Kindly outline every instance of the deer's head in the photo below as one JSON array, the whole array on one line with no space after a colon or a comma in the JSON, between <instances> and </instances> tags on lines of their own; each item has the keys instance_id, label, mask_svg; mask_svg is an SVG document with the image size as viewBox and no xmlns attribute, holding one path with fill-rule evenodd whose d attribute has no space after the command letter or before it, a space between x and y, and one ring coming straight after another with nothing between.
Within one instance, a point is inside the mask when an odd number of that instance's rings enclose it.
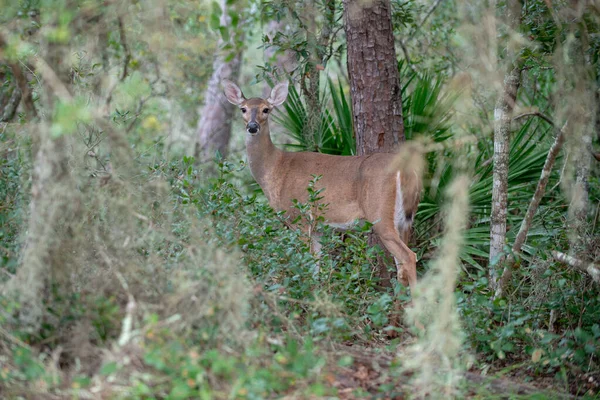
<instances>
[{"instance_id":1,"label":"deer's head","mask_svg":"<svg viewBox=\"0 0 600 400\"><path fill-rule=\"evenodd\" d=\"M228 80L223 80L222 84L224 88L224 94L229 102L239 107L246 125L246 131L253 136L258 134L268 123L268 117L273 108L282 104L285 100L288 94L288 82L283 82L278 84L273 87L268 99L256 98L246 99L241 90L236 84Z\"/></svg>"}]
</instances>

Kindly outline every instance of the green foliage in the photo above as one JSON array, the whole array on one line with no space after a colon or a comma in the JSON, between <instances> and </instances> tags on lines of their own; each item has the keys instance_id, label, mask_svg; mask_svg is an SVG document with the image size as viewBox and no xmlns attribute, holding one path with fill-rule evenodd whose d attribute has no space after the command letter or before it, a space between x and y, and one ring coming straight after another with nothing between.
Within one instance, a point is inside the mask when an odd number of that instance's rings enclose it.
<instances>
[{"instance_id":1,"label":"green foliage","mask_svg":"<svg viewBox=\"0 0 600 400\"><path fill-rule=\"evenodd\" d=\"M68 134L72 134L76 132L78 123L82 123L85 124L90 122L92 118L91 112L83 99L76 99L75 101L69 102L62 101L57 104L53 121L50 132L52 137L56 138Z\"/></svg>"},{"instance_id":2,"label":"green foliage","mask_svg":"<svg viewBox=\"0 0 600 400\"><path fill-rule=\"evenodd\" d=\"M20 240L21 228L25 218L25 207L28 197L26 193L29 188L27 183L29 164L16 144L15 136L17 133L10 129L0 134L0 172L0 198L2 202L0 209L0 244L0 282L5 281L7 277L15 273L18 262L18 255L20 251Z\"/></svg>"},{"instance_id":3,"label":"green foliage","mask_svg":"<svg viewBox=\"0 0 600 400\"><path fill-rule=\"evenodd\" d=\"M308 250L308 238L300 231L286 228L286 216L274 212L266 203L255 196L245 195L231 183L243 167L223 161L219 164L219 177L207 188L187 192L182 198L183 202L197 205L201 215L210 218L219 245L227 247L240 246L244 252L244 259L257 284L264 288L264 305L278 304L289 318L306 322L294 329L304 329L318 338L352 334L370 334L373 309L368 310L373 302L390 296L377 292L377 277L372 276L377 250L369 246L364 233L370 229L370 225L357 226L341 235L335 234L331 228L322 226L322 212L326 206L320 203L322 190L314 189L319 177L315 177L306 185L310 200L305 204L297 202L295 206L299 213L296 223L310 226L312 231L322 233L323 256L319 259L319 272L316 274L316 261ZM276 326L291 323L278 316L272 315L265 318ZM379 320L374 327L381 328L386 326ZM184 164L184 170L191 171Z\"/></svg>"},{"instance_id":4,"label":"green foliage","mask_svg":"<svg viewBox=\"0 0 600 400\"><path fill-rule=\"evenodd\" d=\"M75 243L54 259L43 259L67 272L62 281L49 276L41 327L32 333L12 324L26 311L16 298L0 297L0 392L8 398L52 396L70 398L300 398L343 397L331 381L347 371L356 378L352 357L330 351L350 342L385 354L386 332L406 330L390 325L396 299L407 300L400 287L381 288L373 265L381 251L370 246L365 235L373 225L360 223L341 234L323 224L323 189L318 189L319 176L307 182L308 203L295 202L296 222L321 235L323 253L318 261L309 253L309 234L288 228L289 217L273 211L259 191L245 189L252 180L244 163L218 159L218 175L211 179L192 157L183 156L190 146L179 134L191 136L219 38L229 55L257 41L257 22L292 17L294 29L279 33L262 44L292 51L301 59L294 74L310 84L309 70L319 63L334 74L331 60L342 54L345 42L334 37L325 46L314 43L324 24L324 2L315 3L317 13L302 13L307 3L226 2L233 27L220 26L221 9L216 3L170 0L159 9L138 0L127 4L99 1L56 2L44 0L5 2L0 21L6 24L4 58L23 66L40 119L31 122L24 113L0 129L0 281L10 280L22 266L23 244L27 243L34 146L30 143L39 125L67 143L66 158L73 185L72 202L81 212L67 230L59 230L73 217L65 215L42 243ZM528 379L555 377L557 383L578 391L580 377L597 376L600 341L600 302L597 288L588 277L552 261L550 250L568 248L567 202L557 188L561 178L555 170L530 232L505 298L493 301L483 269L487 266L492 175L489 111L483 98L479 125L450 123L455 95L445 87L446 78L466 68L457 54L457 2L434 2L432 10L415 2L392 1L394 30L411 60L400 64L405 132L409 140L424 138L445 148L427 155L426 187L417 218L415 244L422 273L440 241L444 191L458 170L467 169L473 177L470 192L472 212L461 255L466 275L461 278L456 294L469 349L476 357L475 366L501 375L516 370ZM528 1L521 27L527 70L518 100L519 106L552 114L559 94L551 61L569 33L569 25L560 19L566 4ZM314 132L306 137L309 109L305 98L292 88L285 110L276 119L297 142L293 148L335 154L354 155L353 122L348 92L342 80L329 80L318 101L322 108ZM544 121L514 121L510 152L508 252L536 184L554 132ZM56 103L50 111L43 103L47 82L32 62L32 55L43 61L46 42L68 49L69 90L77 101ZM356 388L355 397L391 396L404 378L400 356L379 377L394 379L378 385L379 394ZM592 11L585 11L589 61L598 72L598 26ZM595 260L598 226L589 224L585 259ZM452 143L464 130L478 138L466 154ZM599 201L597 170L593 170L589 182L591 203ZM2 65L3 88L14 87L13 75ZM341 27L341 2L335 2L333 29ZM263 72L276 75L276 68L267 64ZM100 113L111 125L96 124Z\"/></svg>"},{"instance_id":5,"label":"green foliage","mask_svg":"<svg viewBox=\"0 0 600 400\"><path fill-rule=\"evenodd\" d=\"M489 292L487 279L480 274L477 280L463 283L457 299L469 341L478 354L485 355L487 361L492 362L497 359L525 363L531 369L540 373L559 373L567 362L576 365L584 371L594 371L600 367L597 362L600 329L598 322L600 304L597 289L580 291L575 288L580 278L569 271L561 270L543 263L537 267L531 267L522 272L523 279L531 278L539 281L533 282L531 288L521 287L521 298L529 297L529 301L523 302L518 298L493 300ZM540 268L544 268L545 272L541 273Z\"/></svg>"},{"instance_id":6,"label":"green foliage","mask_svg":"<svg viewBox=\"0 0 600 400\"><path fill-rule=\"evenodd\" d=\"M317 126L317 130L309 136L306 135L306 128L308 121L308 112L298 92L294 86L290 86L288 98L283 105L285 113L274 114L274 121L282 126L286 131L296 142L288 147L302 151L314 151L327 154L346 155L354 155L356 150L352 126L352 115L348 100L341 83L336 86L330 78L328 86L332 101L333 112L328 108L324 108ZM328 97L325 91L321 99L320 104L327 104Z\"/></svg>"},{"instance_id":7,"label":"green foliage","mask_svg":"<svg viewBox=\"0 0 600 400\"><path fill-rule=\"evenodd\" d=\"M406 63L400 61L399 68L402 79L402 90L404 127L406 140L412 140L425 137L437 143L451 138L450 119L452 115L452 107L458 93L444 92L444 80L441 74L426 73L421 75L410 69ZM429 168L435 168L434 164Z\"/></svg>"},{"instance_id":8,"label":"green foliage","mask_svg":"<svg viewBox=\"0 0 600 400\"><path fill-rule=\"evenodd\" d=\"M152 332L152 337L145 340L145 349L144 362L152 371L152 379L144 375L134 378L128 391L128 398L146 398L150 396L163 396L174 399L200 398L198 399L232 398L263 399L293 391L299 396L323 395L327 392L320 381L319 372L325 364L325 360L317 355L310 340L303 344L289 337L281 344L265 345L260 338L247 344L245 350L240 353L230 353L217 349L204 349L181 340L165 331ZM107 376L118 376L120 367L111 362L102 368ZM215 385L214 382L230 382L226 385ZM304 382L300 388L298 382ZM255 362L260 359L260 363Z\"/></svg>"}]
</instances>

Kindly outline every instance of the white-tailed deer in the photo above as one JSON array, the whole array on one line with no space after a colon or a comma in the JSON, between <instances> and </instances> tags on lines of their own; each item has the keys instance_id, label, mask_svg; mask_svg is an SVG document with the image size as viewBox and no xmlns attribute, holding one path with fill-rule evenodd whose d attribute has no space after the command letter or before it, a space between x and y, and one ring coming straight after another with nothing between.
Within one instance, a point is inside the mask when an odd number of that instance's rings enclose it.
<instances>
[{"instance_id":1,"label":"white-tailed deer","mask_svg":"<svg viewBox=\"0 0 600 400\"><path fill-rule=\"evenodd\" d=\"M248 161L251 173L263 190L271 206L277 211L285 211L294 219L299 211L294 208L292 200L307 202L307 186L313 175L323 176L317 183L317 188L324 188L322 202L327 205L323 213L326 223L337 228L349 227L357 220L364 220L374 223L373 230L395 258L399 282L414 289L416 282L416 257L402 238L407 239L420 198L421 184L418 172L410 167L394 168L396 154L378 153L365 156L336 156L310 152L286 152L275 147L270 137L269 116L274 107L280 106L285 101L288 94L288 82L277 84L272 90L268 99L254 98L246 99L239 87L229 80L223 80L224 94L229 102L239 107L246 125L246 142Z\"/></svg>"}]
</instances>

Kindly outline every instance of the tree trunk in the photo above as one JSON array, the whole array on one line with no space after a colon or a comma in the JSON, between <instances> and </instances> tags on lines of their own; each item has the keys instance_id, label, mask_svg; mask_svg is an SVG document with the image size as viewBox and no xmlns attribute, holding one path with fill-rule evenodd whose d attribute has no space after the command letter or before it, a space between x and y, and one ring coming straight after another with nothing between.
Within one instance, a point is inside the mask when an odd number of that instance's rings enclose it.
<instances>
[{"instance_id":1,"label":"tree trunk","mask_svg":"<svg viewBox=\"0 0 600 400\"><path fill-rule=\"evenodd\" d=\"M570 248L570 254L580 258L582 253L588 251L588 242L587 237L590 231L587 221L589 209L589 180L591 169L592 155L591 151L593 134L596 123L594 119L596 109L593 76L587 54L590 48L586 31L577 24L572 28L576 32L579 27L582 40L571 44L565 48L567 55L563 68L560 72L563 76L562 82L564 86L563 99L566 103L563 111L568 117L568 123L565 129L569 159L572 165L567 167L567 172L570 168L574 169L574 182L570 176L565 179L563 185L567 185L570 200L568 212L568 220Z\"/></svg>"},{"instance_id":2,"label":"tree trunk","mask_svg":"<svg viewBox=\"0 0 600 400\"><path fill-rule=\"evenodd\" d=\"M401 89L391 19L391 6L389 0L376 0L364 2L344 0L344 27L347 39L347 58L354 124L358 156L381 152L392 152L397 150L400 142L405 141L403 123ZM388 261L379 259L378 264L380 277L384 286L390 286L391 275L387 270ZM376 235L370 234L369 243L384 248ZM392 260L387 252L387 260Z\"/></svg>"},{"instance_id":3,"label":"tree trunk","mask_svg":"<svg viewBox=\"0 0 600 400\"><path fill-rule=\"evenodd\" d=\"M9 84L4 88L0 89L0 122L10 122L14 117L16 113L18 107L21 101L21 92L18 86L13 81L13 84ZM0 72L0 79L5 82L8 80L5 78L4 74Z\"/></svg>"},{"instance_id":4,"label":"tree trunk","mask_svg":"<svg viewBox=\"0 0 600 400\"><path fill-rule=\"evenodd\" d=\"M517 60L515 45L508 39L505 50L507 54L504 63L505 73L502 90L498 98L494 111L494 143L492 200L490 222L489 279L490 288L495 292L498 287L498 273L496 267L504 263L506 256L504 249L506 242L506 225L508 201L508 180L510 137L510 127L518 90L521 83L522 62ZM506 4L505 23L509 30L507 37L517 31L520 23L521 13L521 4L519 0L508 0Z\"/></svg>"},{"instance_id":5,"label":"tree trunk","mask_svg":"<svg viewBox=\"0 0 600 400\"><path fill-rule=\"evenodd\" d=\"M206 89L204 105L199 112L199 120L197 127L196 157L202 162L208 161L214 157L216 151L225 156L228 150L231 134L234 106L225 100L220 83L224 79L235 81L239 80L242 52L239 48L231 59L227 59L227 54L222 53L217 56L213 64L213 72ZM227 12L227 0L221 0L221 5L223 12L221 18L221 26L228 27L231 36L229 40L234 39L236 27L231 27L231 19ZM217 44L220 49L224 44L222 37Z\"/></svg>"},{"instance_id":6,"label":"tree trunk","mask_svg":"<svg viewBox=\"0 0 600 400\"><path fill-rule=\"evenodd\" d=\"M510 129L513 111L521 78L521 66L513 68L505 77L503 90L497 102L494 112L495 117L494 128L493 182L490 227L489 272L491 289L496 290L498 283L498 277L496 266L503 263L505 258L504 246L506 245L506 225L508 201L508 175L509 163Z\"/></svg>"},{"instance_id":7,"label":"tree trunk","mask_svg":"<svg viewBox=\"0 0 600 400\"><path fill-rule=\"evenodd\" d=\"M365 2L344 0L344 17L347 42L348 64L355 132L357 141L357 154L362 155L380 152L390 152L396 150L400 142L404 141L404 129L402 111L401 89L392 26L389 0L376 0Z\"/></svg>"},{"instance_id":8,"label":"tree trunk","mask_svg":"<svg viewBox=\"0 0 600 400\"><path fill-rule=\"evenodd\" d=\"M543 169L535 191L527 210L512 248L512 253L507 257L503 272L497 285L494 297L498 298L503 296L506 288L511 279L515 261L514 254L520 253L522 248L526 241L528 233L539 205L545 193L545 189L549 180L555 162L559 152L563 145L564 141L564 135L561 129L556 128L553 122L547 117L540 113L534 113L550 123L555 128L556 134L556 138L547 155Z\"/></svg>"},{"instance_id":9,"label":"tree trunk","mask_svg":"<svg viewBox=\"0 0 600 400\"><path fill-rule=\"evenodd\" d=\"M61 286L68 282L70 272L68 268L74 264L70 260L78 250L73 246L74 232L72 224L78 212L80 202L71 174L69 163L69 138L74 136L69 133L53 138L51 132L52 117L58 100L70 101L72 97L64 85L70 78L69 47L58 44L47 44L38 64L38 72L44 83L44 90L41 96L46 112L37 129L32 130L38 145L36 150L33 171L32 193L29 209L29 221L22 259L16 275L6 285L4 294L18 299L20 306L18 322L22 330L35 332L46 318L51 317L46 310L51 301L51 287L57 290L67 297Z\"/></svg>"}]
</instances>

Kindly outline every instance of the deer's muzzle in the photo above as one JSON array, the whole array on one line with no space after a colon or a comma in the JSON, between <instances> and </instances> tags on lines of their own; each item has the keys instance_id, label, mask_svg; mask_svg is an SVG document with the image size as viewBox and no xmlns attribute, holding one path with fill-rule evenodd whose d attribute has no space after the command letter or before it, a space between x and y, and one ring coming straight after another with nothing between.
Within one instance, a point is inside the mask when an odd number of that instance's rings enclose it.
<instances>
[{"instance_id":1,"label":"deer's muzzle","mask_svg":"<svg viewBox=\"0 0 600 400\"><path fill-rule=\"evenodd\" d=\"M260 126L259 124L253 121L250 121L247 125L247 132L253 135L259 132Z\"/></svg>"}]
</instances>

